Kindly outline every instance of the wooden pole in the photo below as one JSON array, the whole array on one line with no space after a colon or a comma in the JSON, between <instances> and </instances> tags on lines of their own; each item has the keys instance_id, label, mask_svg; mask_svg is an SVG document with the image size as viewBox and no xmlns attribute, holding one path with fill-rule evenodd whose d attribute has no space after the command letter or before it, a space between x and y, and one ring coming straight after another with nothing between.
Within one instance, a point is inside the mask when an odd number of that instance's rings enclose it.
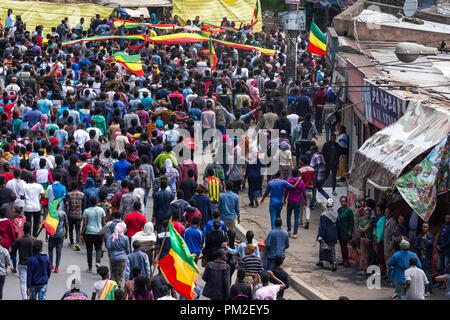
<instances>
[{"instance_id":1,"label":"wooden pole","mask_svg":"<svg viewBox=\"0 0 450 320\"><path fill-rule=\"evenodd\" d=\"M159 260L160 254L161 256L162 249L164 245L166 238L167 231L168 229L168 225L167 225L164 236L164 238L157 257L154 262L154 266L155 265L152 271L151 276L149 281L151 285L151 283L154 273L155 272L157 267L157 263Z\"/></svg>"}]
</instances>

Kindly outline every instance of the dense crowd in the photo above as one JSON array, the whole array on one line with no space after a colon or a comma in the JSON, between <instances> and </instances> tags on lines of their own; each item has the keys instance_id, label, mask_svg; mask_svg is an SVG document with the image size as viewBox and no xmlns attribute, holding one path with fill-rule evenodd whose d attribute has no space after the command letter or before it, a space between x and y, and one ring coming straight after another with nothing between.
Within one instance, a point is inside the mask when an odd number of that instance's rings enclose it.
<instances>
[{"instance_id":1,"label":"dense crowd","mask_svg":"<svg viewBox=\"0 0 450 320\"><path fill-rule=\"evenodd\" d=\"M112 19L93 18L88 26L83 19L74 27L69 26L67 18L45 35L41 25L29 31L19 17L9 11L0 34L0 123L2 156L0 160L0 295L7 271L19 272L21 299L45 299L51 271L58 274L64 242L79 252L83 243L86 247L88 272L96 271L101 278L94 286L91 299L101 299L104 288L112 281L119 286L114 299L150 300L179 298L155 264L170 252L169 219L204 269L201 276L205 283L202 293L198 284L195 289L196 299L202 295L212 299L282 299L284 291L289 285L289 277L282 267L289 239L297 237L299 227L309 228L311 209L315 209L317 190L329 201L320 221L321 262L329 251L334 270L338 269L333 245L340 239L344 267L349 265L348 243L353 229L353 214L348 212L345 198L341 199L341 210L333 211L333 202L322 186L330 176L334 196L337 180L344 179L347 171L349 138L339 119L338 88L328 87L330 75L322 58L314 57L305 50L306 40L299 36L298 81L286 84L286 34L276 30L253 32L250 26L242 26L239 32L221 32L215 36L229 41L276 49L275 56L218 45L215 49L218 62L215 70L211 69L208 42L165 45L121 39L85 42L62 47L63 41L94 35L154 34L155 30L144 25L133 29L115 28ZM239 193L247 188L250 207L257 207L270 196L269 209L272 229L265 240L255 247L253 231L247 231L245 242L236 242L236 223L240 223ZM111 57L117 51L140 53L145 76L133 75ZM41 228L51 202L63 197L57 211L59 222L55 234L50 235ZM75 280L72 289L63 296L64 301L89 299ZM372 212L360 223L360 232L372 240ZM170 20L153 14L149 22L179 24L177 16ZM195 136L217 128L217 136L198 141ZM314 140L324 131L327 141L320 152ZM281 210L287 204L287 231L282 228ZM43 242L36 239L42 231L48 244L48 255L43 253ZM361 242L361 254L370 252L368 243ZM202 161L203 151L212 155L212 162ZM381 248L380 259L390 255L390 249ZM201 26L200 17L185 24ZM222 26L238 27L224 18ZM109 267L100 263L105 255L109 260ZM361 262L361 274L366 272L367 263ZM393 240L405 250L406 243ZM254 132L264 132L256 140ZM386 230L393 228L386 219ZM231 280L235 271L237 276L234 284ZM145 216L151 205L150 219ZM380 218L385 210L376 210ZM264 177L268 185L263 192Z\"/></svg>"}]
</instances>

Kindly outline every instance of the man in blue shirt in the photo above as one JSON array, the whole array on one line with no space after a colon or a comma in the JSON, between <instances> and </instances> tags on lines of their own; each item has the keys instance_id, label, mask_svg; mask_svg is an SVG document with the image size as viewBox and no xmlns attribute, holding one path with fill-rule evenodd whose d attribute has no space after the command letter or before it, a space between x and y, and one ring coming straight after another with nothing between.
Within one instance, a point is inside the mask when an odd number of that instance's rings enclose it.
<instances>
[{"instance_id":1,"label":"man in blue shirt","mask_svg":"<svg viewBox=\"0 0 450 320\"><path fill-rule=\"evenodd\" d=\"M287 189L295 188L301 180L299 178L293 186L284 180L279 179L281 174L279 170L275 175L275 179L271 180L268 184L266 188L265 192L261 200L261 205L265 199L270 193L270 199L269 208L271 223L271 228L274 229L275 227L275 219L281 217L281 211L283 207L283 202L284 190Z\"/></svg>"},{"instance_id":2,"label":"man in blue shirt","mask_svg":"<svg viewBox=\"0 0 450 320\"><path fill-rule=\"evenodd\" d=\"M37 101L37 105L42 114L49 116L53 113L53 103L49 100L47 98L47 93L46 91L42 91L41 95L41 99Z\"/></svg>"},{"instance_id":3,"label":"man in blue shirt","mask_svg":"<svg viewBox=\"0 0 450 320\"><path fill-rule=\"evenodd\" d=\"M201 216L194 216L191 221L192 225L188 228L187 228L183 234L183 237L191 253L196 255L195 259L197 262L199 257L204 243L204 238L203 233L199 228L201 220Z\"/></svg>"},{"instance_id":4,"label":"man in blue shirt","mask_svg":"<svg viewBox=\"0 0 450 320\"><path fill-rule=\"evenodd\" d=\"M417 267L421 269L422 265L416 254L408 250L411 244L406 240L402 240L400 244L401 250L396 252L387 262L388 267L392 268L391 277L393 281L398 300L405 300L406 296L405 289L404 287L406 282L404 274L409 267L409 259L413 258L417 259Z\"/></svg>"},{"instance_id":5,"label":"man in blue shirt","mask_svg":"<svg viewBox=\"0 0 450 320\"><path fill-rule=\"evenodd\" d=\"M235 221L237 218L237 222L240 223L240 209L239 198L236 193L232 192L233 186L233 181L226 181L226 192L219 195L218 208L221 214L221 219L225 224L227 228L231 230L235 228Z\"/></svg>"},{"instance_id":6,"label":"man in blue shirt","mask_svg":"<svg viewBox=\"0 0 450 320\"><path fill-rule=\"evenodd\" d=\"M284 261L285 255L285 251L289 246L289 236L286 230L282 230L282 221L280 217L277 217L274 222L275 226L275 229L271 230L268 234L265 246L267 251L267 265L265 270L271 270L275 257L278 255L282 256Z\"/></svg>"},{"instance_id":7,"label":"man in blue shirt","mask_svg":"<svg viewBox=\"0 0 450 320\"><path fill-rule=\"evenodd\" d=\"M154 100L154 99L149 96L149 93L144 91L143 94L143 98L140 99L140 100L144 107L144 110L149 110L151 107L151 105Z\"/></svg>"},{"instance_id":8,"label":"man in blue shirt","mask_svg":"<svg viewBox=\"0 0 450 320\"><path fill-rule=\"evenodd\" d=\"M212 215L213 215L213 219L209 220L206 224L203 231L205 237L208 234L209 232L214 231L213 224L214 224L214 220L220 220L220 212L218 209L214 209ZM224 222L222 221L220 221L220 230L223 230L226 234L228 230Z\"/></svg>"},{"instance_id":9,"label":"man in blue shirt","mask_svg":"<svg viewBox=\"0 0 450 320\"><path fill-rule=\"evenodd\" d=\"M41 121L41 119L42 113L39 111L36 103L33 103L32 108L33 109L29 111L24 114L23 118L23 122L24 124L27 123L28 125L29 126L25 127L31 129L35 124Z\"/></svg>"},{"instance_id":10,"label":"man in blue shirt","mask_svg":"<svg viewBox=\"0 0 450 320\"><path fill-rule=\"evenodd\" d=\"M131 165L128 161L124 160L126 159L126 154L127 153L123 152L119 155L120 160L115 163L114 163L113 167L112 167L115 173L115 175L116 181L120 181L125 179L128 174L128 169Z\"/></svg>"}]
</instances>

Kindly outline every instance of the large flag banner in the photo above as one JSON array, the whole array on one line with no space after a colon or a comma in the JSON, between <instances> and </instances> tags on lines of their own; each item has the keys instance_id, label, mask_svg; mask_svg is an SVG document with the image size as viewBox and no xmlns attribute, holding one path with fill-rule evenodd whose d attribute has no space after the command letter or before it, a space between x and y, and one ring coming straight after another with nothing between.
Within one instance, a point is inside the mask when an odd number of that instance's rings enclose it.
<instances>
[{"instance_id":1,"label":"large flag banner","mask_svg":"<svg viewBox=\"0 0 450 320\"><path fill-rule=\"evenodd\" d=\"M63 199L65 197L61 197L59 198L54 200L50 202L48 214L45 221L43 223L44 227L48 234L53 235L55 234L59 223L59 217L58 219L57 209L60 203Z\"/></svg>"},{"instance_id":2,"label":"large flag banner","mask_svg":"<svg viewBox=\"0 0 450 320\"><path fill-rule=\"evenodd\" d=\"M409 172L397 179L395 185L404 199L409 205L424 221L428 221L436 206L437 202L437 196L438 192L437 187L439 183L448 187L448 167L450 156L450 140L446 136L439 144L435 146L425 159L418 164ZM444 187L438 186L442 189Z\"/></svg>"},{"instance_id":3,"label":"large flag banner","mask_svg":"<svg viewBox=\"0 0 450 320\"><path fill-rule=\"evenodd\" d=\"M121 63L126 69L135 74L140 76L144 76L144 71L143 73L141 58L140 54L132 55L128 55L127 53L123 52L117 52L113 54L114 59L119 63Z\"/></svg>"},{"instance_id":4,"label":"large flag banner","mask_svg":"<svg viewBox=\"0 0 450 320\"><path fill-rule=\"evenodd\" d=\"M210 48L210 65L213 71L217 70L216 69L217 61L217 56L216 56L214 47L213 43L210 38L209 44Z\"/></svg>"},{"instance_id":5,"label":"large flag banner","mask_svg":"<svg viewBox=\"0 0 450 320\"><path fill-rule=\"evenodd\" d=\"M170 235L171 247L170 251L160 260L157 262L166 279L179 294L188 300L193 300L194 297L195 281L198 277L200 273L198 268L194 260L194 255L191 254L183 239L173 226L172 221L170 221L168 226Z\"/></svg>"},{"instance_id":6,"label":"large flag banner","mask_svg":"<svg viewBox=\"0 0 450 320\"><path fill-rule=\"evenodd\" d=\"M312 53L315 54L325 56L326 54L326 36L318 27L315 23L316 22L312 21L310 30L310 34L308 44L307 50Z\"/></svg>"}]
</instances>

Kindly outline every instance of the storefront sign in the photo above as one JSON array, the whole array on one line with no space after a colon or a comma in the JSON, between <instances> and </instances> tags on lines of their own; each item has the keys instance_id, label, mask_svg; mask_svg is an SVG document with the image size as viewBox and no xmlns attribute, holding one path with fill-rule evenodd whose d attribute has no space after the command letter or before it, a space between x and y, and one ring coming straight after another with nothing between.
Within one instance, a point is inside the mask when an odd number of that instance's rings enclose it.
<instances>
[{"instance_id":1,"label":"storefront sign","mask_svg":"<svg viewBox=\"0 0 450 320\"><path fill-rule=\"evenodd\" d=\"M365 79L364 82L364 89L365 95L364 95L366 115L366 119L371 123L381 129L392 124L398 120L404 107L403 104L406 104L406 101L399 97Z\"/></svg>"},{"instance_id":2,"label":"storefront sign","mask_svg":"<svg viewBox=\"0 0 450 320\"><path fill-rule=\"evenodd\" d=\"M346 64L344 60L338 55L336 55L335 58L335 63L333 73L332 83L333 83L332 87L333 87L335 91L334 91L341 102L346 103L347 101L347 79Z\"/></svg>"}]
</instances>

